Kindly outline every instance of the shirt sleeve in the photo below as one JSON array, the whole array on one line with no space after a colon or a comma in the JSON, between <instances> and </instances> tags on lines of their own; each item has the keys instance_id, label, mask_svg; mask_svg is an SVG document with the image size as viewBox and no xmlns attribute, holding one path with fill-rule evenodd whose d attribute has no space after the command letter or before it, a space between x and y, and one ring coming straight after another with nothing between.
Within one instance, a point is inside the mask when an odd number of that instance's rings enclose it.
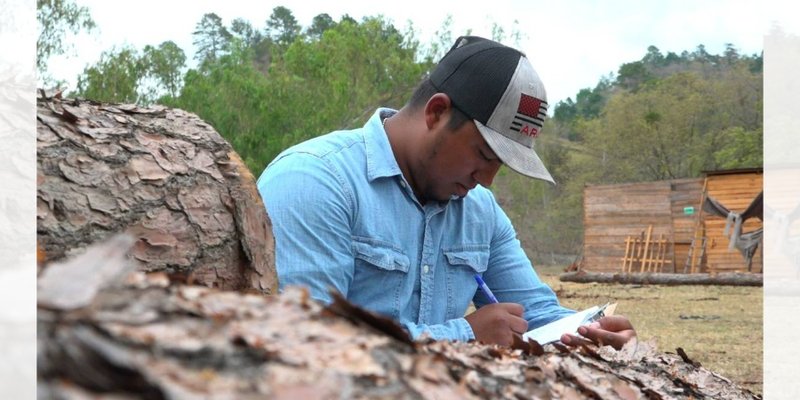
<instances>
[{"instance_id":1,"label":"shirt sleeve","mask_svg":"<svg viewBox=\"0 0 800 400\"><path fill-rule=\"evenodd\" d=\"M540 280L531 263L521 246L510 220L494 200L494 232L490 247L489 267L482 277L500 302L508 302L521 304L525 308L524 317L527 321L529 330L542 326L548 323L574 313L575 311L561 306L555 294L549 286ZM477 308L486 305L486 300L481 294L476 294L473 300Z\"/></svg>"},{"instance_id":2,"label":"shirt sleeve","mask_svg":"<svg viewBox=\"0 0 800 400\"><path fill-rule=\"evenodd\" d=\"M272 228L276 243L275 249L276 261L280 289L294 285L308 287L311 297L326 303L332 302L329 290L334 289L346 296L353 278L354 260L351 235L351 214L353 198L347 190L341 177L324 159L308 153L292 153L275 160L259 178L257 185L272 223Z\"/></svg>"}]
</instances>

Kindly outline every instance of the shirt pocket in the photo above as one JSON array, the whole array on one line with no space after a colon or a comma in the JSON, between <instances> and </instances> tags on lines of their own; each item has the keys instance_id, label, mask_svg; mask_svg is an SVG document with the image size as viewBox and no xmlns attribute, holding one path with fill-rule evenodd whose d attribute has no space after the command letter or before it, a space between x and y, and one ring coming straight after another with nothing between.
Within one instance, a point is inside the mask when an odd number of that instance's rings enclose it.
<instances>
[{"instance_id":1,"label":"shirt pocket","mask_svg":"<svg viewBox=\"0 0 800 400\"><path fill-rule=\"evenodd\" d=\"M489 245L475 244L477 245L466 245L442 249L447 267L447 285L448 305L447 314L449 319L463 317L465 312L476 293L478 286L474 278L476 274L481 275L488 269L489 255Z\"/></svg>"},{"instance_id":2,"label":"shirt pocket","mask_svg":"<svg viewBox=\"0 0 800 400\"><path fill-rule=\"evenodd\" d=\"M409 257L398 248L388 243L368 238L355 237L353 241L353 249L355 262L354 278L349 292L356 296L358 304L369 304L368 308L399 320L400 312L401 298L408 285L408 274L410 263Z\"/></svg>"},{"instance_id":3,"label":"shirt pocket","mask_svg":"<svg viewBox=\"0 0 800 400\"><path fill-rule=\"evenodd\" d=\"M355 258L382 270L389 271L398 271L406 273L408 272L410 262L408 257L401 251L397 248L387 243L372 239L364 238L354 238L353 246Z\"/></svg>"}]
</instances>

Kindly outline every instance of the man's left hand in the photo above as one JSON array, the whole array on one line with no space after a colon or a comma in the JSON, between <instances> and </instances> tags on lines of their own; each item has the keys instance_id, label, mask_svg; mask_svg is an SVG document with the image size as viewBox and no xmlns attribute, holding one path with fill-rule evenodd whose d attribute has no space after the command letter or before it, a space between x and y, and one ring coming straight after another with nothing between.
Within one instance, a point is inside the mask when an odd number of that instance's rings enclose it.
<instances>
[{"instance_id":1,"label":"man's left hand","mask_svg":"<svg viewBox=\"0 0 800 400\"><path fill-rule=\"evenodd\" d=\"M620 315L615 315L611 316L606 316L588 325L579 327L578 332L583 338L578 337L570 334L563 334L561 337L561 342L570 346L577 346L582 343L586 343L588 339L600 346L609 345L618 350L626 343L630 340L636 337L636 333L631 323L628 318Z\"/></svg>"}]
</instances>

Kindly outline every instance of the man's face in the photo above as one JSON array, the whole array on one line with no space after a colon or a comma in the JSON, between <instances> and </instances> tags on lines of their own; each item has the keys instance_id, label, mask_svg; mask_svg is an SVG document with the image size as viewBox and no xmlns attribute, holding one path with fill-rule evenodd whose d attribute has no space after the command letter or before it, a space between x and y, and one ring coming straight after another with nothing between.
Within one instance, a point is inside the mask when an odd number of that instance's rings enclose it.
<instances>
[{"instance_id":1,"label":"man's face","mask_svg":"<svg viewBox=\"0 0 800 400\"><path fill-rule=\"evenodd\" d=\"M483 138L473 121L468 121L454 131L445 126L440 130L431 133L435 135L426 153L422 155L417 180L423 201L428 200L444 201L448 200L454 195L460 197L466 196L467 192L479 184L485 187L490 186L502 163Z\"/></svg>"}]
</instances>

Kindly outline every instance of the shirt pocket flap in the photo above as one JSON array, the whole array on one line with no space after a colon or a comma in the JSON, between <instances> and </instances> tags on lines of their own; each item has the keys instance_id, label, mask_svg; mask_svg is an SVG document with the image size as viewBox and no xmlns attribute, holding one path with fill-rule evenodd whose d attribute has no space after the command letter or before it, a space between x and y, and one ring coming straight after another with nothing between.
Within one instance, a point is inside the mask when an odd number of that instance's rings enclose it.
<instances>
[{"instance_id":1,"label":"shirt pocket flap","mask_svg":"<svg viewBox=\"0 0 800 400\"><path fill-rule=\"evenodd\" d=\"M364 242L355 240L353 243L355 258L362 260L383 270L408 272L410 262L408 257L398 250L385 244L374 242Z\"/></svg>"},{"instance_id":2,"label":"shirt pocket flap","mask_svg":"<svg viewBox=\"0 0 800 400\"><path fill-rule=\"evenodd\" d=\"M481 273L486 271L488 267L489 253L489 249L463 249L445 250L444 253L449 264L454 265L467 266L476 272Z\"/></svg>"}]
</instances>

